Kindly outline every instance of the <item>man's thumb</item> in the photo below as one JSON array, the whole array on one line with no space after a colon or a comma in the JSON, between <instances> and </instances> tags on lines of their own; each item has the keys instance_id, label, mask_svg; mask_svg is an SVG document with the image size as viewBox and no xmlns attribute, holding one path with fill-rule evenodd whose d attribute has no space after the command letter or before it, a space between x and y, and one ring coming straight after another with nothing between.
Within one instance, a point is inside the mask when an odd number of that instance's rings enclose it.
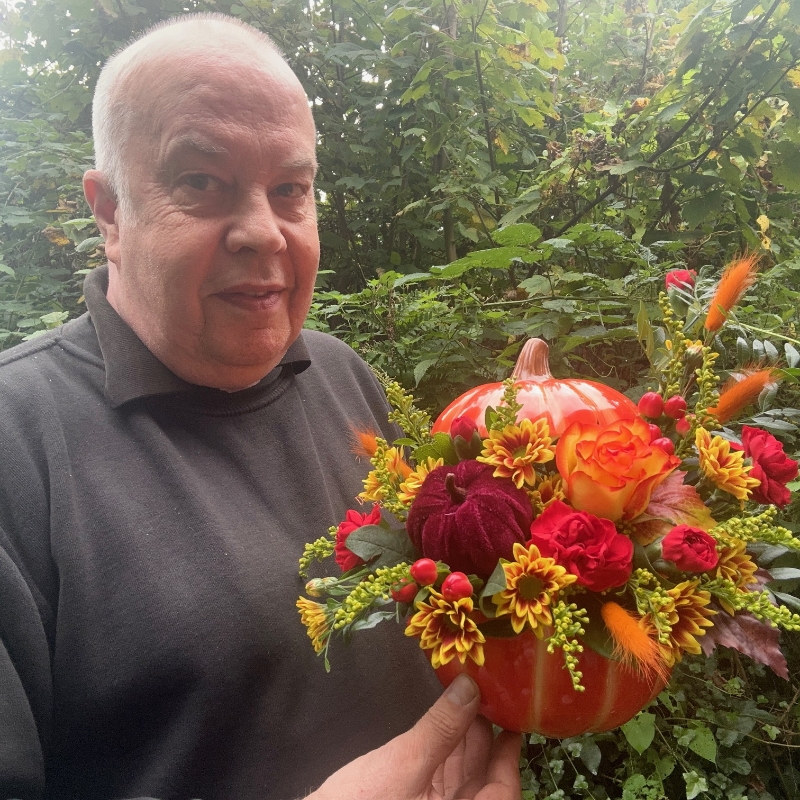
<instances>
[{"instance_id":1,"label":"man's thumb","mask_svg":"<svg viewBox=\"0 0 800 800\"><path fill-rule=\"evenodd\" d=\"M453 751L458 743L465 735L470 725L477 715L480 699L479 689L472 679L462 674L455 679L443 694L413 728L395 741L407 749L406 755L416 767L415 771L423 781L429 782L437 768Z\"/></svg>"}]
</instances>

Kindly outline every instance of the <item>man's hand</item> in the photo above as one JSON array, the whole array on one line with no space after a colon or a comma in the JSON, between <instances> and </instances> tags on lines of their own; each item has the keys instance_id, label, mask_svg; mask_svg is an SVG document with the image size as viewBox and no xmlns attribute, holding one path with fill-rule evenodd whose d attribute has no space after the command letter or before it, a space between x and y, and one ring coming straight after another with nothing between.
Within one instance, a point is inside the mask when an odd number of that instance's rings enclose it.
<instances>
[{"instance_id":1,"label":"man's hand","mask_svg":"<svg viewBox=\"0 0 800 800\"><path fill-rule=\"evenodd\" d=\"M520 735L503 732L494 742L490 722L476 716L480 700L477 685L464 675L458 677L418 723L409 731L348 764L334 774L305 800L519 800L521 793L518 764L521 741Z\"/></svg>"}]
</instances>

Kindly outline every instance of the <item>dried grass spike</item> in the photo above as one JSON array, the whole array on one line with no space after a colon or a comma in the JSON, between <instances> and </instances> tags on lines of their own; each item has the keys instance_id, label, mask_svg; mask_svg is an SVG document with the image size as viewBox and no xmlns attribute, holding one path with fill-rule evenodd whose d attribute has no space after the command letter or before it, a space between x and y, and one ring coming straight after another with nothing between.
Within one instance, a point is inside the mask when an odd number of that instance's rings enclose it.
<instances>
[{"instance_id":1,"label":"dried grass spike","mask_svg":"<svg viewBox=\"0 0 800 800\"><path fill-rule=\"evenodd\" d=\"M721 389L717 405L707 409L708 413L714 416L719 423L723 424L733 419L748 406L756 402L762 391L768 386L776 382L777 376L773 368L756 369L751 367L744 370L737 376L732 377Z\"/></svg>"},{"instance_id":2,"label":"dried grass spike","mask_svg":"<svg viewBox=\"0 0 800 800\"><path fill-rule=\"evenodd\" d=\"M759 258L757 254L750 253L732 261L725 269L710 304L704 326L709 332L716 332L723 326L731 310L740 300L746 291L754 282L756 277Z\"/></svg>"},{"instance_id":3,"label":"dried grass spike","mask_svg":"<svg viewBox=\"0 0 800 800\"><path fill-rule=\"evenodd\" d=\"M604 603L601 609L601 615L614 643L614 656L647 678L657 677L667 682L670 670L662 659L657 641L642 623L642 619L628 611L614 601Z\"/></svg>"},{"instance_id":4,"label":"dried grass spike","mask_svg":"<svg viewBox=\"0 0 800 800\"><path fill-rule=\"evenodd\" d=\"M352 441L351 450L356 456L370 460L374 455L377 449L377 438L378 434L376 432L364 429L354 429L351 430L352 436Z\"/></svg>"}]
</instances>

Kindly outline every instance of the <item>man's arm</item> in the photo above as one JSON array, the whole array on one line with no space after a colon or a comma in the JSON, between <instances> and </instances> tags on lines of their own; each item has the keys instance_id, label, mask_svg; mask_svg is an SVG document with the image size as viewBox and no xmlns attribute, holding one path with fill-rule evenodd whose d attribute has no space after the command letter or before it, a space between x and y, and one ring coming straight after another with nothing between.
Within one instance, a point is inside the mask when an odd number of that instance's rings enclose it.
<instances>
[{"instance_id":1,"label":"man's arm","mask_svg":"<svg viewBox=\"0 0 800 800\"><path fill-rule=\"evenodd\" d=\"M504 732L493 742L492 727L485 719L476 717L480 699L477 687L471 679L461 675L413 728L385 745L355 760L336 772L304 800L519 800L521 793L518 763L521 743L521 735Z\"/></svg>"}]
</instances>

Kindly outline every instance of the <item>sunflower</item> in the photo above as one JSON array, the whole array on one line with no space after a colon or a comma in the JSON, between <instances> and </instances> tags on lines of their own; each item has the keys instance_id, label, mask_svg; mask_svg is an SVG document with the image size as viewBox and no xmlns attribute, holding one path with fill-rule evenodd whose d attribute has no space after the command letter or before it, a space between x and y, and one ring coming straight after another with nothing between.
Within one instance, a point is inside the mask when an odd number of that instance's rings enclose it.
<instances>
[{"instance_id":1,"label":"sunflower","mask_svg":"<svg viewBox=\"0 0 800 800\"><path fill-rule=\"evenodd\" d=\"M301 616L301 620L306 629L316 653L320 653L324 647L331 630L330 618L326 606L303 597L299 597L296 604Z\"/></svg>"},{"instance_id":2,"label":"sunflower","mask_svg":"<svg viewBox=\"0 0 800 800\"><path fill-rule=\"evenodd\" d=\"M525 418L517 425L509 425L500 431L490 431L489 438L484 440L482 453L476 460L495 467L494 477L503 478L510 478L518 489L527 483L531 487L535 485L536 477L533 464L546 463L555 457L547 420L543 418L534 422Z\"/></svg>"},{"instance_id":3,"label":"sunflower","mask_svg":"<svg viewBox=\"0 0 800 800\"><path fill-rule=\"evenodd\" d=\"M576 581L578 576L570 574L552 558L542 556L537 546L532 544L527 547L516 542L513 547L514 561L501 560L506 579L506 589L492 596L492 600L497 606L496 616L511 615L512 628L517 634L521 633L527 623L540 639L543 636L545 629L552 625L552 616L550 608L559 591Z\"/></svg>"},{"instance_id":4,"label":"sunflower","mask_svg":"<svg viewBox=\"0 0 800 800\"><path fill-rule=\"evenodd\" d=\"M472 598L463 598L453 601L447 601L436 589L431 589L427 602L421 601L416 604L417 612L410 620L405 630L405 636L420 638L420 648L430 651L431 663L434 670L456 658L463 664L470 658L479 666L484 665L484 649L485 638L470 615L474 608Z\"/></svg>"},{"instance_id":5,"label":"sunflower","mask_svg":"<svg viewBox=\"0 0 800 800\"><path fill-rule=\"evenodd\" d=\"M708 618L718 612L707 607L711 600L711 596L708 592L697 589L700 581L685 581L666 591L671 602L661 608L661 613L665 615L670 628L669 643L659 645L664 662L671 667L681 660L683 652L697 654L701 653L701 647L696 637L704 635L706 627L713 627L713 622Z\"/></svg>"},{"instance_id":6,"label":"sunflower","mask_svg":"<svg viewBox=\"0 0 800 800\"><path fill-rule=\"evenodd\" d=\"M752 467L744 464L744 453L740 451L731 451L730 443L719 436L712 436L705 428L697 428L695 443L698 451L700 468L704 475L718 488L743 501L748 498L753 488L760 485L760 481L748 475Z\"/></svg>"}]
</instances>

